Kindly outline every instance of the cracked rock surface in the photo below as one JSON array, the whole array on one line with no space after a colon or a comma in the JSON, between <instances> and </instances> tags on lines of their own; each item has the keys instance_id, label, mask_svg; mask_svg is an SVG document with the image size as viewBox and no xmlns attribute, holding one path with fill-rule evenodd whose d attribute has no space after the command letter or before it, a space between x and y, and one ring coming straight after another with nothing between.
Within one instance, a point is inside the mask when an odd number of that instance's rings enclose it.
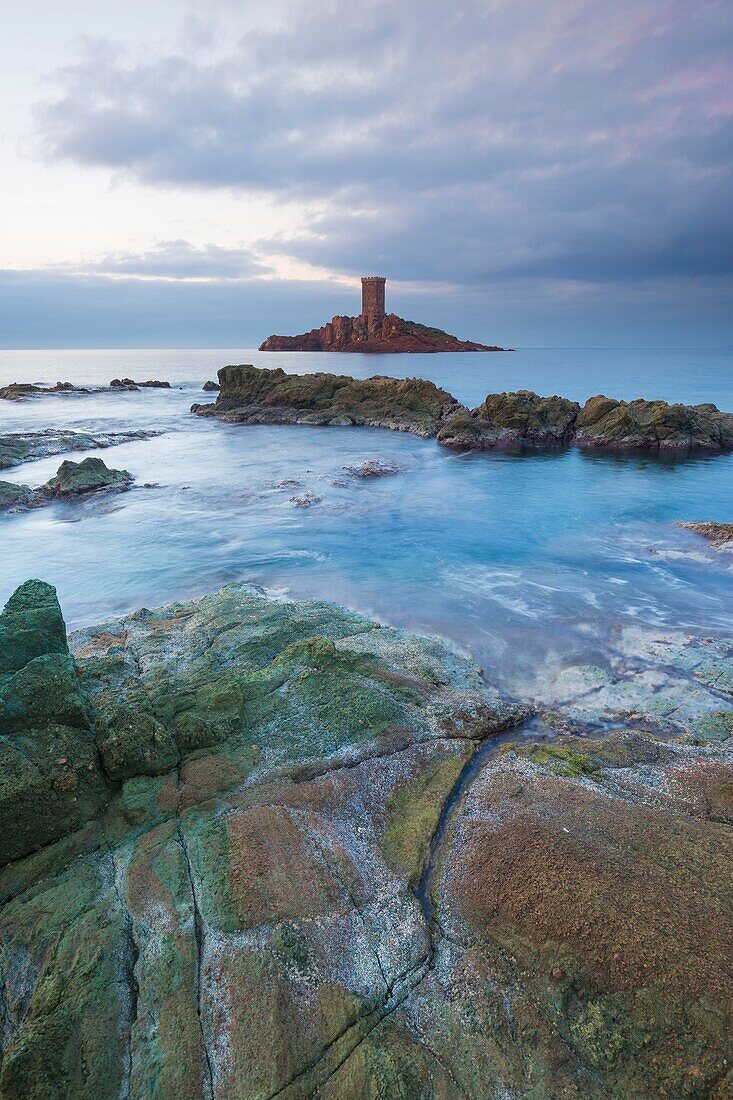
<instances>
[{"instance_id":1,"label":"cracked rock surface","mask_svg":"<svg viewBox=\"0 0 733 1100\"><path fill-rule=\"evenodd\" d=\"M17 590L0 619L0 709L3 770L0 779L0 1096L2 1100L196 1098L367 1098L727 1097L731 1089L729 1043L733 770L728 738L648 723L589 736L538 737L523 707L500 699L470 662L441 646L317 601L279 603L240 583L199 600L146 610L78 632L68 642L54 589L33 580ZM715 651L716 670L729 655Z\"/></svg>"}]
</instances>

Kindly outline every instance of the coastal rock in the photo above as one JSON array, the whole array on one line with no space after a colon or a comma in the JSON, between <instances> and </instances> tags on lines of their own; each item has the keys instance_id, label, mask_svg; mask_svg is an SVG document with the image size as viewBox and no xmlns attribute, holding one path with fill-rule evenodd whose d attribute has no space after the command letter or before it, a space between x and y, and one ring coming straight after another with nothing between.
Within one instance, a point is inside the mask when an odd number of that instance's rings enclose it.
<instances>
[{"instance_id":1,"label":"coastal rock","mask_svg":"<svg viewBox=\"0 0 733 1100\"><path fill-rule=\"evenodd\" d=\"M0 399L9 400L18 400L29 397L63 393L89 393L94 391L88 388L76 386L69 382L58 382L53 386L47 386L28 383L16 383L0 388Z\"/></svg>"},{"instance_id":2,"label":"coastal rock","mask_svg":"<svg viewBox=\"0 0 733 1100\"><path fill-rule=\"evenodd\" d=\"M136 390L142 388L171 388L171 384L166 381L155 380L141 381L136 381L130 378L116 379L111 379L110 388L120 390Z\"/></svg>"},{"instance_id":3,"label":"coastal rock","mask_svg":"<svg viewBox=\"0 0 733 1100\"><path fill-rule=\"evenodd\" d=\"M91 493L124 491L132 485L134 478L128 471L108 468L101 458L89 457L78 463L67 460L62 463L56 474L40 491L50 496L61 497L72 497Z\"/></svg>"},{"instance_id":4,"label":"coastal rock","mask_svg":"<svg viewBox=\"0 0 733 1100\"><path fill-rule=\"evenodd\" d=\"M689 450L727 450L733 448L733 415L720 412L715 405L709 403L692 406L639 399L631 402L619 401L598 395L589 399L580 412L575 423L575 444L582 447L631 448Z\"/></svg>"},{"instance_id":5,"label":"coastal rock","mask_svg":"<svg viewBox=\"0 0 733 1100\"><path fill-rule=\"evenodd\" d=\"M214 392L219 391L220 387L218 383L212 380L208 380L203 384L202 390L206 392Z\"/></svg>"},{"instance_id":6,"label":"coastal rock","mask_svg":"<svg viewBox=\"0 0 733 1100\"><path fill-rule=\"evenodd\" d=\"M291 423L338 426L366 425L410 432L427 437L436 435L441 424L463 408L452 396L432 383L417 379L398 379L382 376L359 380L345 376L317 373L303 376L286 374L281 368L271 370L242 365L222 368L218 373L221 390L214 405L194 405L191 410L198 415L213 415L228 422L247 423Z\"/></svg>"},{"instance_id":7,"label":"coastal rock","mask_svg":"<svg viewBox=\"0 0 733 1100\"><path fill-rule=\"evenodd\" d=\"M360 425L406 431L426 437L436 437L443 446L479 450L578 445L583 448L664 450L682 454L699 450L733 450L733 414L722 413L712 404L689 406L639 400L628 403L597 396L583 405L558 396L542 397L528 390L490 395L473 411L461 405L451 394L422 379L395 379L379 375L363 380L333 374L289 375L280 368L271 371L244 365L226 367L219 371L220 392L214 404L194 404L190 410L197 415L241 423L290 423L341 426Z\"/></svg>"},{"instance_id":8,"label":"coastal rock","mask_svg":"<svg viewBox=\"0 0 733 1100\"><path fill-rule=\"evenodd\" d=\"M23 509L32 506L34 498L33 489L29 486L16 484L4 481L0 481L0 511Z\"/></svg>"},{"instance_id":9,"label":"coastal rock","mask_svg":"<svg viewBox=\"0 0 733 1100\"><path fill-rule=\"evenodd\" d=\"M470 663L437 643L383 627L327 603L270 601L251 586L235 584L200 600L144 611L78 632L71 640L76 665L63 715L78 741L42 755L45 773L83 758L93 730L108 784L91 758L90 785L78 787L77 832L69 833L68 803L49 798L26 820L16 794L0 801L0 834L9 846L0 875L0 986L3 998L0 1095L11 1100L142 1097L367 1097L606 1096L724 1097L731 1085L728 1015L732 1001L727 965L733 772L730 749L665 743L639 730L535 744L512 730L527 712L498 698ZM2 677L52 657L70 663L58 606L50 588L31 581L16 593L0 621ZM36 831L55 828L43 849ZM45 693L58 706L64 692Z\"/></svg>"},{"instance_id":10,"label":"coastal rock","mask_svg":"<svg viewBox=\"0 0 733 1100\"><path fill-rule=\"evenodd\" d=\"M134 483L134 477L127 471L108 468L102 460L97 458L88 458L79 463L65 461L59 468L54 478L37 488L0 481L0 511L5 510L17 511L40 506L48 503L54 498L74 498L97 493L126 491Z\"/></svg>"},{"instance_id":11,"label":"coastal rock","mask_svg":"<svg viewBox=\"0 0 733 1100\"><path fill-rule=\"evenodd\" d=\"M405 320L394 314L389 314L382 317L366 317L334 316L331 321L322 327L297 336L270 336L260 346L259 351L316 351L378 353L501 351L505 349L469 341L463 341L441 330Z\"/></svg>"},{"instance_id":12,"label":"coastal rock","mask_svg":"<svg viewBox=\"0 0 733 1100\"><path fill-rule=\"evenodd\" d=\"M27 461L66 452L110 447L124 442L149 439L159 435L158 431L146 430L92 434L67 430L48 429L40 431L12 433L0 435L0 469L17 466Z\"/></svg>"},{"instance_id":13,"label":"coastal rock","mask_svg":"<svg viewBox=\"0 0 733 1100\"><path fill-rule=\"evenodd\" d=\"M362 480L369 480L389 476L393 476L405 472L405 467L401 466L396 463L386 461L377 458L367 460L360 464L353 465L346 465L343 467L346 472L353 477Z\"/></svg>"},{"instance_id":14,"label":"coastal rock","mask_svg":"<svg viewBox=\"0 0 733 1100\"><path fill-rule=\"evenodd\" d=\"M733 552L733 524L713 522L689 522L679 521L676 526L689 530L708 540L715 548Z\"/></svg>"},{"instance_id":15,"label":"coastal rock","mask_svg":"<svg viewBox=\"0 0 733 1100\"><path fill-rule=\"evenodd\" d=\"M311 491L307 491L300 495L290 498L290 503L299 508L308 508L317 503L321 502L322 498Z\"/></svg>"},{"instance_id":16,"label":"coastal rock","mask_svg":"<svg viewBox=\"0 0 733 1100\"><path fill-rule=\"evenodd\" d=\"M68 649L64 624L53 587L32 579L17 589L0 616L0 742L4 761L0 774L0 863L16 860L78 828L105 805L107 795L85 702Z\"/></svg>"},{"instance_id":17,"label":"coastal rock","mask_svg":"<svg viewBox=\"0 0 733 1100\"><path fill-rule=\"evenodd\" d=\"M483 404L469 414L454 417L439 433L437 440L447 446L478 449L509 448L527 446L545 447L567 445L573 438L575 421L580 407L577 403L557 396L543 398L531 391L522 390L512 393L489 394Z\"/></svg>"}]
</instances>

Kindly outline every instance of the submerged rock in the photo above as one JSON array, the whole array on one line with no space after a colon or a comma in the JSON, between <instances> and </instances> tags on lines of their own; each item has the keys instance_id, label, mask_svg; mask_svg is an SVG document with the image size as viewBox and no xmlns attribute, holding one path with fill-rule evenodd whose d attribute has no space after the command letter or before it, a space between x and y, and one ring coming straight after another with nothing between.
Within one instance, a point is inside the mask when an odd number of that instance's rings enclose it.
<instances>
[{"instance_id":1,"label":"submerged rock","mask_svg":"<svg viewBox=\"0 0 733 1100\"><path fill-rule=\"evenodd\" d=\"M39 431L10 433L0 435L0 469L14 467L28 461L70 451L110 447L127 441L151 439L161 433L151 430L139 430L105 433L90 433L56 429L48 429Z\"/></svg>"},{"instance_id":2,"label":"submerged rock","mask_svg":"<svg viewBox=\"0 0 733 1100\"><path fill-rule=\"evenodd\" d=\"M687 522L679 521L676 526L692 531L706 539L717 549L733 550L733 524L713 522Z\"/></svg>"},{"instance_id":3,"label":"submerged rock","mask_svg":"<svg viewBox=\"0 0 733 1100\"><path fill-rule=\"evenodd\" d=\"M353 477L364 480L369 480L389 476L393 476L405 472L405 467L399 465L395 463L376 458L367 460L360 464L354 465L345 465L344 470Z\"/></svg>"},{"instance_id":4,"label":"submerged rock","mask_svg":"<svg viewBox=\"0 0 733 1100\"><path fill-rule=\"evenodd\" d=\"M78 463L67 460L61 464L55 476L40 490L47 495L61 497L77 496L91 493L123 491L130 488L134 481L134 476L127 471L108 468L101 458L89 457Z\"/></svg>"},{"instance_id":5,"label":"submerged rock","mask_svg":"<svg viewBox=\"0 0 733 1100\"><path fill-rule=\"evenodd\" d=\"M525 709L502 702L469 663L435 642L388 629L329 604L274 602L248 585L230 585L210 596L113 620L72 636L73 666L52 588L31 581L16 593L0 620L0 677L14 764L0 776L0 832L7 864L0 872L0 986L3 998L0 1095L17 1100L132 1097L428 1097L544 1096L723 1097L730 1089L728 942L733 772L730 749L665 743L639 730L535 745L512 738ZM61 689L49 690L50 661L59 662ZM63 744L46 731L54 721L66 723ZM26 712L46 701L54 719ZM7 691L19 671L32 679Z\"/></svg>"},{"instance_id":6,"label":"submerged rock","mask_svg":"<svg viewBox=\"0 0 733 1100\"><path fill-rule=\"evenodd\" d=\"M290 503L299 508L309 508L314 504L322 502L322 498L310 490L303 493L303 494L290 498Z\"/></svg>"}]
</instances>

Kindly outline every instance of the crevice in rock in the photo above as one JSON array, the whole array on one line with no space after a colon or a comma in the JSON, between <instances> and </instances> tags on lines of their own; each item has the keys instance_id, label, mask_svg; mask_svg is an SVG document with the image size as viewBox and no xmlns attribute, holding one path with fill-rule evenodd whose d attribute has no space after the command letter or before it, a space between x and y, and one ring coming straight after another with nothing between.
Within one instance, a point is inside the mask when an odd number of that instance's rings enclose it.
<instances>
[{"instance_id":1,"label":"crevice in rock","mask_svg":"<svg viewBox=\"0 0 733 1100\"><path fill-rule=\"evenodd\" d=\"M333 1077L355 1051L360 1047L379 1024L399 1008L429 973L432 962L432 953L394 980L392 989L415 974L417 979L395 996L390 995L379 1005L350 1024L331 1040L320 1054L312 1062L297 1073L287 1082L268 1095L264 1100L275 1100L316 1070L338 1044L349 1037L353 1031L365 1028L334 1065L314 1087L314 1095Z\"/></svg>"},{"instance_id":2,"label":"crevice in rock","mask_svg":"<svg viewBox=\"0 0 733 1100\"><path fill-rule=\"evenodd\" d=\"M127 1039L123 1056L124 1067L124 1077L120 1093L121 1100L129 1100L132 1094L133 1057L132 1053L133 1031L138 1018L139 998L140 988L136 973L136 968L140 954L139 946L135 937L134 921L128 906L125 901L121 886L122 872L103 826L102 834L112 866L112 886L123 918L123 962L128 998L128 1018L126 1022Z\"/></svg>"},{"instance_id":3,"label":"crevice in rock","mask_svg":"<svg viewBox=\"0 0 733 1100\"><path fill-rule=\"evenodd\" d=\"M211 1057L207 1043L202 1011L204 983L205 926L196 889L195 880L186 837L181 825L180 815L182 794L181 757L179 756L177 771L177 784L180 793L176 813L176 839L182 853L192 899L195 971L194 976L196 1011L200 1036L202 1053L202 1086L207 1100L214 1100L214 1075Z\"/></svg>"}]
</instances>

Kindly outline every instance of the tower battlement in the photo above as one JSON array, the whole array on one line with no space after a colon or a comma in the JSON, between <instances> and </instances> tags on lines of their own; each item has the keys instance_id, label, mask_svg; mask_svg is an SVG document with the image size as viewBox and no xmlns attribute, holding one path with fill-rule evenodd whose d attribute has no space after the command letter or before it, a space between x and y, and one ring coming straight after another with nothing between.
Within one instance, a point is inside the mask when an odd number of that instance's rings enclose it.
<instances>
[{"instance_id":1,"label":"tower battlement","mask_svg":"<svg viewBox=\"0 0 733 1100\"><path fill-rule=\"evenodd\" d=\"M362 290L362 305L361 316L370 320L381 320L385 315L385 290L386 278L379 276L370 276L361 278Z\"/></svg>"}]
</instances>

